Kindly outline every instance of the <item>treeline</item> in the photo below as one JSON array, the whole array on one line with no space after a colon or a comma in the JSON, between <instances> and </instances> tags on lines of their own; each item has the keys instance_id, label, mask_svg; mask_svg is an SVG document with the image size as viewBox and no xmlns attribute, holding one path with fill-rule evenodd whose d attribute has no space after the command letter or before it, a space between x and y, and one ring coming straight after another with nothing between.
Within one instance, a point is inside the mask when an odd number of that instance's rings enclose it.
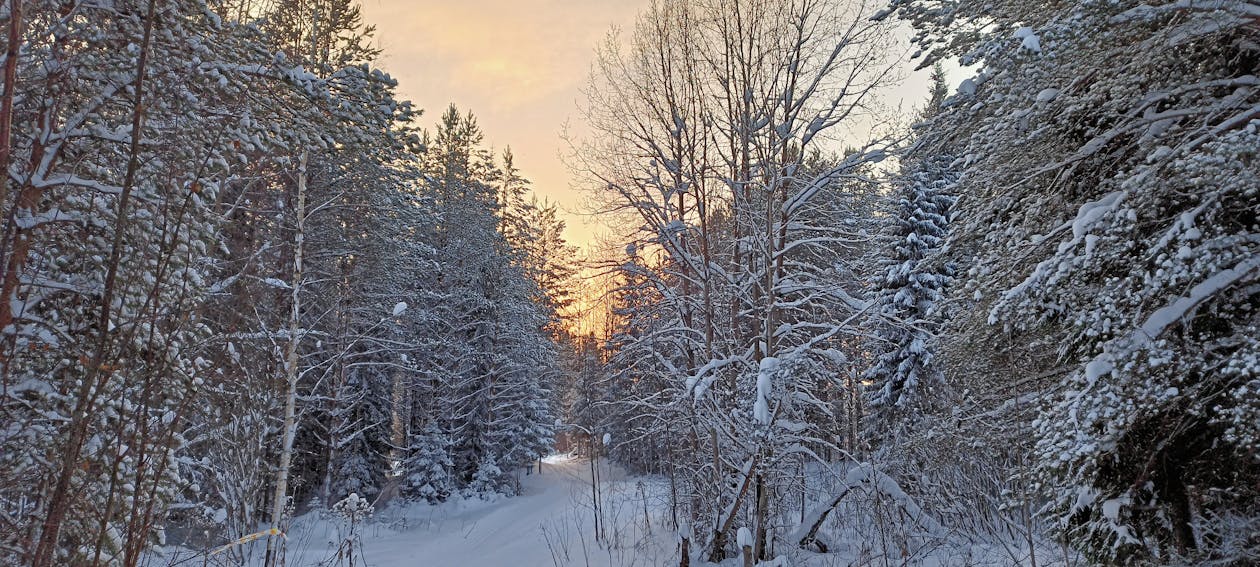
<instances>
[{"instance_id":1,"label":"treeline","mask_svg":"<svg viewBox=\"0 0 1260 567\"><path fill-rule=\"evenodd\" d=\"M268 527L284 531L293 515L311 506L331 506L354 492L379 507L397 497L439 501L455 494L513 493L519 471L552 445L551 391L562 332L558 312L569 299L560 291L572 256L553 206L533 200L510 155L492 156L473 117L450 107L430 132L417 129L419 113L396 95L397 83L378 68L372 33L352 0L118 0L113 2L17 0L0 12L8 36L0 108L0 208L4 215L0 261L0 563L15 565L136 565L155 542L208 550ZM269 537L265 561L280 560L280 537ZM238 562L243 548L232 547L216 557Z\"/></svg>"},{"instance_id":2,"label":"treeline","mask_svg":"<svg viewBox=\"0 0 1260 567\"><path fill-rule=\"evenodd\" d=\"M685 550L715 563L748 548L756 559L840 547L868 560L971 562L1238 565L1260 561L1257 426L1260 422L1260 191L1256 153L1260 146L1260 51L1254 2L896 2L888 6L779 0L692 2L661 0L643 11L627 38L610 38L594 69L585 113L596 134L577 151L579 169L601 189L605 210L619 213L629 246L608 264L620 277L610 305L615 318L603 351L603 375L584 384L573 411L583 426L610 433L609 453L629 467L665 475ZM910 25L921 66L955 58L980 70L953 90L937 68L932 94L907 137L861 145L853 140L889 115L874 97L891 77L889 38L895 25Z\"/></svg>"}]
</instances>

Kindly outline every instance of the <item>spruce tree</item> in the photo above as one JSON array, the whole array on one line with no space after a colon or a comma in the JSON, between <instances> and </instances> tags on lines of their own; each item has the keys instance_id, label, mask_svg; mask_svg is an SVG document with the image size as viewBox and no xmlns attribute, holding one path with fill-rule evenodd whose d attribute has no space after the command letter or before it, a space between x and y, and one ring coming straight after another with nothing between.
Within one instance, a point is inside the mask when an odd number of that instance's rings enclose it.
<instances>
[{"instance_id":1,"label":"spruce tree","mask_svg":"<svg viewBox=\"0 0 1260 567\"><path fill-rule=\"evenodd\" d=\"M914 416L933 406L945 385L942 370L934 355L934 334L939 328L936 311L950 276L947 266L938 255L945 242L950 207L954 199L950 193L957 177L950 170L950 157L934 156L926 159L914 160L898 181L887 221L889 226L882 252L882 269L877 272L872 293L874 324L879 332L871 347L876 353L874 364L864 374L873 384L869 402L874 412L885 417Z\"/></svg>"}]
</instances>

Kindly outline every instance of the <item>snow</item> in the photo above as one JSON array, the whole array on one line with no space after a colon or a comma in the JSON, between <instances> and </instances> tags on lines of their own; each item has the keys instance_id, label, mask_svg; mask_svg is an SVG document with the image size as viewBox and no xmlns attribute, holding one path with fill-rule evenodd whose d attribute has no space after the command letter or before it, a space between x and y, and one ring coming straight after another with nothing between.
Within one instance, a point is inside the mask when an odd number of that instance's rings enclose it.
<instances>
[{"instance_id":1,"label":"snow","mask_svg":"<svg viewBox=\"0 0 1260 567\"><path fill-rule=\"evenodd\" d=\"M1168 146L1162 145L1151 152L1151 153L1147 158L1147 163L1152 163L1163 160L1174 154L1174 150Z\"/></svg>"},{"instance_id":2,"label":"snow","mask_svg":"<svg viewBox=\"0 0 1260 567\"><path fill-rule=\"evenodd\" d=\"M399 302L392 308L392 316L397 317L401 315L408 308L408 304L405 302Z\"/></svg>"},{"instance_id":3,"label":"snow","mask_svg":"<svg viewBox=\"0 0 1260 567\"><path fill-rule=\"evenodd\" d=\"M1168 328L1182 321L1204 302L1223 290L1238 283L1260 278L1260 257L1252 257L1241 261L1233 267L1219 271L1193 287L1187 295L1178 297L1168 304L1153 312L1138 329L1128 335L1118 346L1124 349L1138 349L1144 347L1164 333ZM1117 355L1107 349L1085 365L1086 388L1076 394L1077 399L1092 389L1099 379L1115 370Z\"/></svg>"},{"instance_id":4,"label":"snow","mask_svg":"<svg viewBox=\"0 0 1260 567\"><path fill-rule=\"evenodd\" d=\"M260 280L263 283L268 286L280 289L291 289L288 283L284 281L277 278L271 277L267 277Z\"/></svg>"},{"instance_id":5,"label":"snow","mask_svg":"<svg viewBox=\"0 0 1260 567\"><path fill-rule=\"evenodd\" d=\"M1095 201L1084 203L1079 209L1078 214L1072 223L1072 229L1074 241L1079 239L1105 214L1114 208L1124 195L1124 191L1114 191Z\"/></svg>"},{"instance_id":6,"label":"snow","mask_svg":"<svg viewBox=\"0 0 1260 567\"><path fill-rule=\"evenodd\" d=\"M1059 253L1067 252L1084 240L1087 244L1086 255L1092 253L1096 240L1089 241L1086 237L1091 229L1107 214L1114 210L1127 197L1128 192L1124 190L1117 190L1104 195L1097 200L1085 203L1079 207L1076 217L1052 232L1056 233L1069 226L1073 235L1072 239L1061 242L1058 247ZM1004 292L1003 297L1009 299L1024 293L1030 286L1044 278L1055 265L1054 259L1052 258L1041 262L1022 282ZM996 308L990 311L989 324L994 324L999 320Z\"/></svg>"},{"instance_id":7,"label":"snow","mask_svg":"<svg viewBox=\"0 0 1260 567\"><path fill-rule=\"evenodd\" d=\"M667 481L657 477L628 477L604 459L598 461L606 535L598 544L593 538L590 499L590 462L567 455L555 455L545 458L542 473L522 477L523 493L518 497L491 499L455 499L439 505L411 504L379 510L355 526L354 552L356 563L376 567L412 567L418 565L459 565L473 567L514 565L531 566L572 565L611 567L677 564L678 538L693 531L685 524L673 529L669 522ZM346 542L349 522L343 517L313 513L299 517L286 535L286 565L336 564L338 548ZM925 533L940 537L941 527L899 488L895 482L868 463L839 466L843 494L866 485L888 498ZM828 561L856 559L855 549L832 555L815 555L785 544L777 559L760 565L829 565ZM998 555L971 544L964 548L943 548L924 565L952 565L951 554ZM260 565L269 533L265 530L242 539L252 558L248 565ZM741 547L755 544L753 533L746 524L735 529L735 543ZM347 507L362 511L371 505L354 495L346 499ZM806 526L818 519L822 506L807 514ZM692 565L712 565L693 557ZM176 559L175 550L168 550L168 559ZM999 561L974 563L995 566ZM701 552L693 540L692 553ZM736 558L722 564L738 564ZM801 537L800 531L788 537Z\"/></svg>"},{"instance_id":8,"label":"snow","mask_svg":"<svg viewBox=\"0 0 1260 567\"><path fill-rule=\"evenodd\" d=\"M1165 329L1186 317L1193 309L1218 292L1239 282L1260 277L1260 256L1243 260L1233 267L1216 273L1193 287L1188 295L1180 297L1151 314L1141 326L1141 330L1149 340L1158 337Z\"/></svg>"},{"instance_id":9,"label":"snow","mask_svg":"<svg viewBox=\"0 0 1260 567\"><path fill-rule=\"evenodd\" d=\"M359 529L361 541L355 551L357 562L375 567L411 567L417 565L537 566L560 565L622 566L666 563L676 552L676 535L668 524L668 513L653 503L649 529L643 526L643 500L649 497L636 488L641 479L627 478L604 460L599 461L602 494L604 508L614 519L607 538L611 546L595 543L591 529L590 462L565 455L546 457L542 474L522 475L523 492L520 496L493 500L457 499L438 505L411 504L379 511ZM315 565L337 556L337 548L342 542L344 522L311 514L299 517L288 533L288 565ZM260 551L266 543L254 543L256 564L261 563ZM667 489L648 479L649 492Z\"/></svg>"},{"instance_id":10,"label":"snow","mask_svg":"<svg viewBox=\"0 0 1260 567\"><path fill-rule=\"evenodd\" d=\"M1030 27L1022 27L1015 31L1015 37L1021 40L1021 47L1034 53L1041 53L1041 45L1038 37Z\"/></svg>"},{"instance_id":11,"label":"snow","mask_svg":"<svg viewBox=\"0 0 1260 567\"><path fill-rule=\"evenodd\" d=\"M1100 378L1105 375L1111 373L1114 368L1108 357L1098 357L1086 365L1086 379L1091 386Z\"/></svg>"},{"instance_id":12,"label":"snow","mask_svg":"<svg viewBox=\"0 0 1260 567\"><path fill-rule=\"evenodd\" d=\"M55 207L49 210L40 212L33 215L26 209L20 209L14 219L14 223L17 228L24 230L28 230L44 224L56 222L62 222L83 223L83 216L74 212L65 212Z\"/></svg>"},{"instance_id":13,"label":"snow","mask_svg":"<svg viewBox=\"0 0 1260 567\"><path fill-rule=\"evenodd\" d=\"M765 357L760 361L757 379L757 392L754 407L754 419L765 426L771 422L771 413L769 409L769 399L772 394L772 380L780 365L779 359L775 357Z\"/></svg>"}]
</instances>

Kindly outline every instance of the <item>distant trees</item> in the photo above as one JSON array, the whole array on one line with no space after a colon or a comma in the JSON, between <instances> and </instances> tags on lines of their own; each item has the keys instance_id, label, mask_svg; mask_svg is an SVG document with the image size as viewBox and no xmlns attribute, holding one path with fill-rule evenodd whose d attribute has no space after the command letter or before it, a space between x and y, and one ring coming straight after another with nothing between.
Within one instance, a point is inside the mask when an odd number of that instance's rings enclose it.
<instances>
[{"instance_id":1,"label":"distant trees","mask_svg":"<svg viewBox=\"0 0 1260 567\"><path fill-rule=\"evenodd\" d=\"M434 236L438 259L444 267L427 287L438 296L429 336L441 339L431 347L438 360L431 376L437 389L416 417L423 421L436 420L450 442L455 478L462 487L474 482L483 490L514 490L510 471L540 457L550 444L550 415L546 382L555 365L555 351L546 330L550 322L545 293L531 277L540 273L530 259L525 248L516 248L509 236L524 244L536 246L517 215L522 210L512 194L521 180L513 178L503 187L504 175L481 144L482 133L471 115L460 115L453 105L443 115L438 129L425 140L429 149L425 168L438 209L443 212ZM504 225L518 229L511 233L500 230ZM429 427L420 421L416 428Z\"/></svg>"}]
</instances>

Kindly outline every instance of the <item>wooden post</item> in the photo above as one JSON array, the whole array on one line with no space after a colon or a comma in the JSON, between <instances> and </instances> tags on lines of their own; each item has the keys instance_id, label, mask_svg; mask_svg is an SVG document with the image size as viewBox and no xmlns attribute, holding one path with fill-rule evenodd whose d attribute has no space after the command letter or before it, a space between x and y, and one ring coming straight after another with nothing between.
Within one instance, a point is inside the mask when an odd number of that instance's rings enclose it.
<instances>
[{"instance_id":1,"label":"wooden post","mask_svg":"<svg viewBox=\"0 0 1260 567\"><path fill-rule=\"evenodd\" d=\"M591 469L592 506L594 523L594 535L596 543L601 541L600 510L600 506L598 490L598 483L596 470L595 455L594 432L592 431L588 433L588 439L590 451L589 458Z\"/></svg>"}]
</instances>

